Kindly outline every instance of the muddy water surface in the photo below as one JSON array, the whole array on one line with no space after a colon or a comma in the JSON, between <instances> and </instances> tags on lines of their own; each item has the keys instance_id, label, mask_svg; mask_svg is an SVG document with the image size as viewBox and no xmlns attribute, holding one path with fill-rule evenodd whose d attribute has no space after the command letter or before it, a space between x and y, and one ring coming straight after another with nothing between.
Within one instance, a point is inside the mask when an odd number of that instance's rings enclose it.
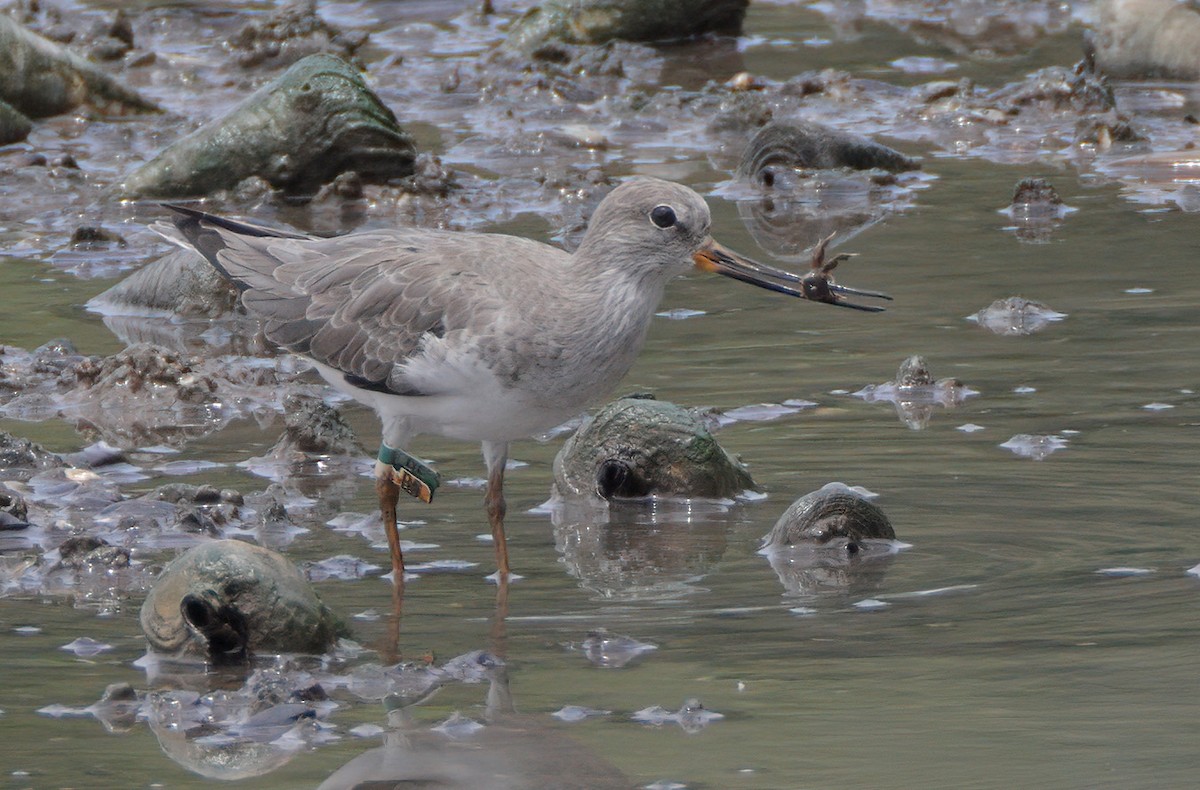
<instances>
[{"instance_id":1,"label":"muddy water surface","mask_svg":"<svg viewBox=\"0 0 1200 790\"><path fill-rule=\"evenodd\" d=\"M690 787L1177 787L1193 783L1200 764L1196 708L1198 562L1196 441L1200 430L1195 214L1187 212L1186 185L1105 174L1104 157L1057 137L1063 119L986 131L904 122L902 101L876 97L841 110L923 163L928 178L842 248L861 254L838 271L843 282L892 293L890 310L877 316L803 303L699 275L673 284L662 308L704 311L688 320L660 319L622 391L648 390L677 403L726 409L798 398L818 404L771 421L734 421L718 437L748 464L767 497L723 505L678 503L604 516L531 512L547 498L557 440L517 444L508 481L510 551L524 580L512 587L506 623L496 624L480 490L451 485L431 507L408 505L400 517L423 520L403 537L439 546L411 557L479 563L461 572L429 573L408 585L397 649L408 660L488 649L507 655L515 707L538 727L571 739L642 787L662 779ZM689 116L628 120L597 105L547 101L524 122L538 129L585 122L610 139L592 151L494 123L514 92L496 88L494 104L437 88L455 61L465 66L502 33L502 23L480 25L437 4L332 3L326 18L373 32L363 58L378 92L463 179L465 197L414 215L384 194L365 211L229 202L227 211L329 231L408 220L568 238L575 198L529 178L530 161L551 173L666 174L710 194L728 189L738 141ZM137 29L169 64L130 78L178 114L162 119L89 124L66 118L41 122L27 149L0 151L0 167L26 150L75 150L83 174L6 176L0 184L1 342L26 349L66 336L85 354L112 354L124 346L82 303L167 248L141 228L159 213L153 206L115 206L99 195L130 159L148 158L160 142L221 111L240 91L202 65L221 51L171 27L191 21L205 36L236 28L230 15L148 4ZM46 705L88 706L113 682L156 688L133 663L143 652L136 592L112 598L8 592L0 607L1 770L6 787L211 787L167 756L145 723L111 734L93 719L39 716ZM695 60L711 47L722 79L743 68L777 81L827 65L900 86L965 75L996 88L1047 65L1075 63L1084 10L1032 3L1026 41L1000 57L973 56L958 34L898 22L869 2L863 15L766 2L752 6L742 41L638 52L650 84L696 87ZM835 479L871 489L908 549L863 573L778 575L756 548L791 499ZM923 353L937 377L956 377L980 393L952 409L937 407L924 431L910 430L887 403L867 403L850 393L890 379L903 358ZM357 724L387 724L381 705L338 694L333 736L245 787L311 787L380 740L348 734ZM272 447L281 423L244 419L185 445L173 458L223 464L182 480L257 492L266 483L235 465ZM372 512L371 480L361 477L325 513L317 507L285 552L299 563L346 553L384 566L387 552L324 524L335 512ZM324 600L351 620L358 643L391 657L391 586L376 577L318 583ZM1017 180L1047 176L1074 211L1034 242L1020 238L1004 214ZM1122 86L1119 100L1140 102L1141 123L1167 151L1180 146L1191 96L1186 86ZM996 336L964 318L1010 295L1035 299L1068 316L1029 336ZM571 648L599 626L658 646L625 667L599 668ZM631 721L631 714L657 704L674 711L689 697L725 716L695 733ZM483 686L449 687L412 714L427 729L458 711L482 718ZM71 422L1 420L0 427L66 454L90 442ZM733 248L768 259L733 201L713 197L714 235ZM452 479L482 474L477 448L428 438L417 448ZM75 225L99 223L121 231L130 246L100 253L62 252ZM944 75L908 74L888 64L904 57L936 58L956 66ZM1020 435L1059 438L1040 461L999 446ZM612 711L606 716L566 725L549 715L567 704ZM551 757L530 786L554 786L553 777L576 770L569 757ZM374 415L351 405L346 414L368 447L378 434ZM59 648L84 635L113 647L83 658ZM812 113L837 123L840 105L815 99ZM131 494L169 481L153 472Z\"/></svg>"}]
</instances>

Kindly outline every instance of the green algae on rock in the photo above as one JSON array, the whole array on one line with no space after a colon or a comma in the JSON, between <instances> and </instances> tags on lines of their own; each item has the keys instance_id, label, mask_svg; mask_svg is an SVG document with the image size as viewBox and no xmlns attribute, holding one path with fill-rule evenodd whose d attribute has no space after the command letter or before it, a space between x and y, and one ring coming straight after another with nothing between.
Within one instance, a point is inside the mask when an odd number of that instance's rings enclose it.
<instances>
[{"instance_id":1,"label":"green algae on rock","mask_svg":"<svg viewBox=\"0 0 1200 790\"><path fill-rule=\"evenodd\" d=\"M367 181L381 182L411 175L416 152L412 138L400 127L393 113L383 104L352 65L332 55L318 54L300 60L274 81L258 90L224 117L207 124L171 145L127 176L117 192L124 197L197 197L233 187L248 177L258 176L274 187L296 195L310 195L343 172L354 171Z\"/></svg>"},{"instance_id":2,"label":"green algae on rock","mask_svg":"<svg viewBox=\"0 0 1200 790\"><path fill-rule=\"evenodd\" d=\"M504 46L517 51L533 52L545 45L557 42L580 45L593 45L615 40L638 42L676 40L707 33L740 34L748 0L547 0L513 23Z\"/></svg>"},{"instance_id":3,"label":"green algae on rock","mask_svg":"<svg viewBox=\"0 0 1200 790\"><path fill-rule=\"evenodd\" d=\"M133 91L122 86L112 77L87 60L54 42L27 30L7 15L0 14L0 99L31 119L59 115L86 103L104 113L119 114L126 112L158 112L159 108Z\"/></svg>"},{"instance_id":4,"label":"green algae on rock","mask_svg":"<svg viewBox=\"0 0 1200 790\"><path fill-rule=\"evenodd\" d=\"M672 403L642 398L622 398L611 403L587 421L566 442L554 461L555 484L560 494L579 496L597 495L604 499L667 496L717 498L729 497L756 487L746 469L719 445L702 420L693 413Z\"/></svg>"},{"instance_id":5,"label":"green algae on rock","mask_svg":"<svg viewBox=\"0 0 1200 790\"><path fill-rule=\"evenodd\" d=\"M295 565L276 552L236 540L206 542L187 551L168 564L152 588L140 612L141 625L152 650L165 653L200 655L217 662L243 659L248 654L259 651L321 653L330 649L337 638L348 633L344 625L325 605Z\"/></svg>"}]
</instances>

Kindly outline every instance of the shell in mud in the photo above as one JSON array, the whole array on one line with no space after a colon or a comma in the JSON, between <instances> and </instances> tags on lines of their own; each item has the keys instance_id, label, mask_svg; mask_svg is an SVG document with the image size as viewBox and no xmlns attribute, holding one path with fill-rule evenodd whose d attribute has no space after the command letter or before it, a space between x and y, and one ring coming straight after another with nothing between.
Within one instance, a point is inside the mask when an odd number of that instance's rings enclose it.
<instances>
[{"instance_id":1,"label":"shell in mud","mask_svg":"<svg viewBox=\"0 0 1200 790\"><path fill-rule=\"evenodd\" d=\"M739 35L749 0L546 0L512 24L506 46L520 51L531 52L546 44L557 41L570 44L591 45L617 40L640 42L680 39L707 33Z\"/></svg>"},{"instance_id":2,"label":"shell in mud","mask_svg":"<svg viewBox=\"0 0 1200 790\"><path fill-rule=\"evenodd\" d=\"M367 181L380 182L412 175L415 150L412 138L400 127L394 115L371 90L355 68L338 57L323 54L306 57L221 118L209 123L171 145L132 173L117 190L122 197L195 197L230 188L255 175L276 188L293 194L310 195L342 173L353 171Z\"/></svg>"},{"instance_id":3,"label":"shell in mud","mask_svg":"<svg viewBox=\"0 0 1200 790\"><path fill-rule=\"evenodd\" d=\"M763 548L767 549L806 543L828 546L844 542L848 549L860 541L869 539L895 540L895 533L886 515L880 508L865 498L847 489L826 487L797 499L782 515L763 541Z\"/></svg>"},{"instance_id":4,"label":"shell in mud","mask_svg":"<svg viewBox=\"0 0 1200 790\"><path fill-rule=\"evenodd\" d=\"M217 318L233 313L237 308L238 291L198 254L190 250L177 249L138 270L89 301L88 308L106 315L144 315L152 311L169 311L176 315L191 317Z\"/></svg>"},{"instance_id":5,"label":"shell in mud","mask_svg":"<svg viewBox=\"0 0 1200 790\"><path fill-rule=\"evenodd\" d=\"M841 169L864 170L878 169L894 173L920 169L920 162L866 137L839 131L835 129L811 122L792 122L788 123L771 123L763 127L748 143L739 166L739 173L757 183L768 187L774 184L776 170L824 170Z\"/></svg>"},{"instance_id":6,"label":"shell in mud","mask_svg":"<svg viewBox=\"0 0 1200 790\"><path fill-rule=\"evenodd\" d=\"M40 118L65 113L83 104L88 104L102 111L111 113L159 111L156 105L118 83L110 76L85 59L56 43L27 30L6 14L0 14L0 98L29 118Z\"/></svg>"},{"instance_id":7,"label":"shell in mud","mask_svg":"<svg viewBox=\"0 0 1200 790\"><path fill-rule=\"evenodd\" d=\"M26 116L5 102L0 100L0 146L23 141L32 130L32 124Z\"/></svg>"},{"instance_id":8,"label":"shell in mud","mask_svg":"<svg viewBox=\"0 0 1200 790\"><path fill-rule=\"evenodd\" d=\"M325 605L295 565L274 551L239 541L225 540L205 543L192 548L168 564L152 588L141 610L141 625L152 650L164 653L201 655L215 661L241 660L249 652L287 652L320 653L327 651L347 629Z\"/></svg>"},{"instance_id":9,"label":"shell in mud","mask_svg":"<svg viewBox=\"0 0 1200 790\"><path fill-rule=\"evenodd\" d=\"M566 442L554 460L555 487L561 495L598 496L603 499L661 496L724 498L757 487L741 464L721 447L700 418L693 413L669 402L640 398L622 398L611 403L587 421Z\"/></svg>"}]
</instances>

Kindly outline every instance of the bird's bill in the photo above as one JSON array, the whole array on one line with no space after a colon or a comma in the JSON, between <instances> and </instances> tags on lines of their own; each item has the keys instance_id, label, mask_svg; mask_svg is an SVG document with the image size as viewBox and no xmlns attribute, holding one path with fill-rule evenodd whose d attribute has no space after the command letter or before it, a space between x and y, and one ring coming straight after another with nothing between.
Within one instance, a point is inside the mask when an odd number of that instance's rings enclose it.
<instances>
[{"instance_id":1,"label":"bird's bill","mask_svg":"<svg viewBox=\"0 0 1200 790\"><path fill-rule=\"evenodd\" d=\"M847 301L848 295L892 300L884 293L850 288L834 283L830 273L838 261L845 259L848 255L839 256L833 262L822 267L816 267L806 275L802 276L755 261L732 251L710 238L692 257L697 268L703 271L715 273L769 290L818 302L871 312L879 312L886 309L878 306L859 304Z\"/></svg>"}]
</instances>

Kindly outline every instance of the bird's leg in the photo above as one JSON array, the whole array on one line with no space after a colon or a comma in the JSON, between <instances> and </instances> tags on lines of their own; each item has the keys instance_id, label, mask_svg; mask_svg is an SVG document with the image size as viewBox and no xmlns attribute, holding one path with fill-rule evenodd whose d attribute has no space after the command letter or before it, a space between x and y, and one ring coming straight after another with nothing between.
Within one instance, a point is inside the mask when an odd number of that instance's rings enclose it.
<instances>
[{"instance_id":1,"label":"bird's leg","mask_svg":"<svg viewBox=\"0 0 1200 790\"><path fill-rule=\"evenodd\" d=\"M396 508L400 492L403 491L426 502L430 502L439 482L439 477L434 470L420 460L402 450L385 444L381 446L375 468L376 486L389 545L395 585L403 585L404 565L398 532Z\"/></svg>"},{"instance_id":2,"label":"bird's leg","mask_svg":"<svg viewBox=\"0 0 1200 790\"><path fill-rule=\"evenodd\" d=\"M498 583L502 588L506 588L510 571L504 525L504 519L506 512L506 504L503 492L503 481L508 452L508 443L485 442L483 446L485 460L488 470L488 478L485 499L485 505L494 540L498 570Z\"/></svg>"},{"instance_id":3,"label":"bird's leg","mask_svg":"<svg viewBox=\"0 0 1200 790\"><path fill-rule=\"evenodd\" d=\"M381 510L391 558L394 582L398 586L402 586L404 578L404 562L398 533L397 518L397 506L401 487L393 480L390 468L376 478L376 491L379 497Z\"/></svg>"}]
</instances>

